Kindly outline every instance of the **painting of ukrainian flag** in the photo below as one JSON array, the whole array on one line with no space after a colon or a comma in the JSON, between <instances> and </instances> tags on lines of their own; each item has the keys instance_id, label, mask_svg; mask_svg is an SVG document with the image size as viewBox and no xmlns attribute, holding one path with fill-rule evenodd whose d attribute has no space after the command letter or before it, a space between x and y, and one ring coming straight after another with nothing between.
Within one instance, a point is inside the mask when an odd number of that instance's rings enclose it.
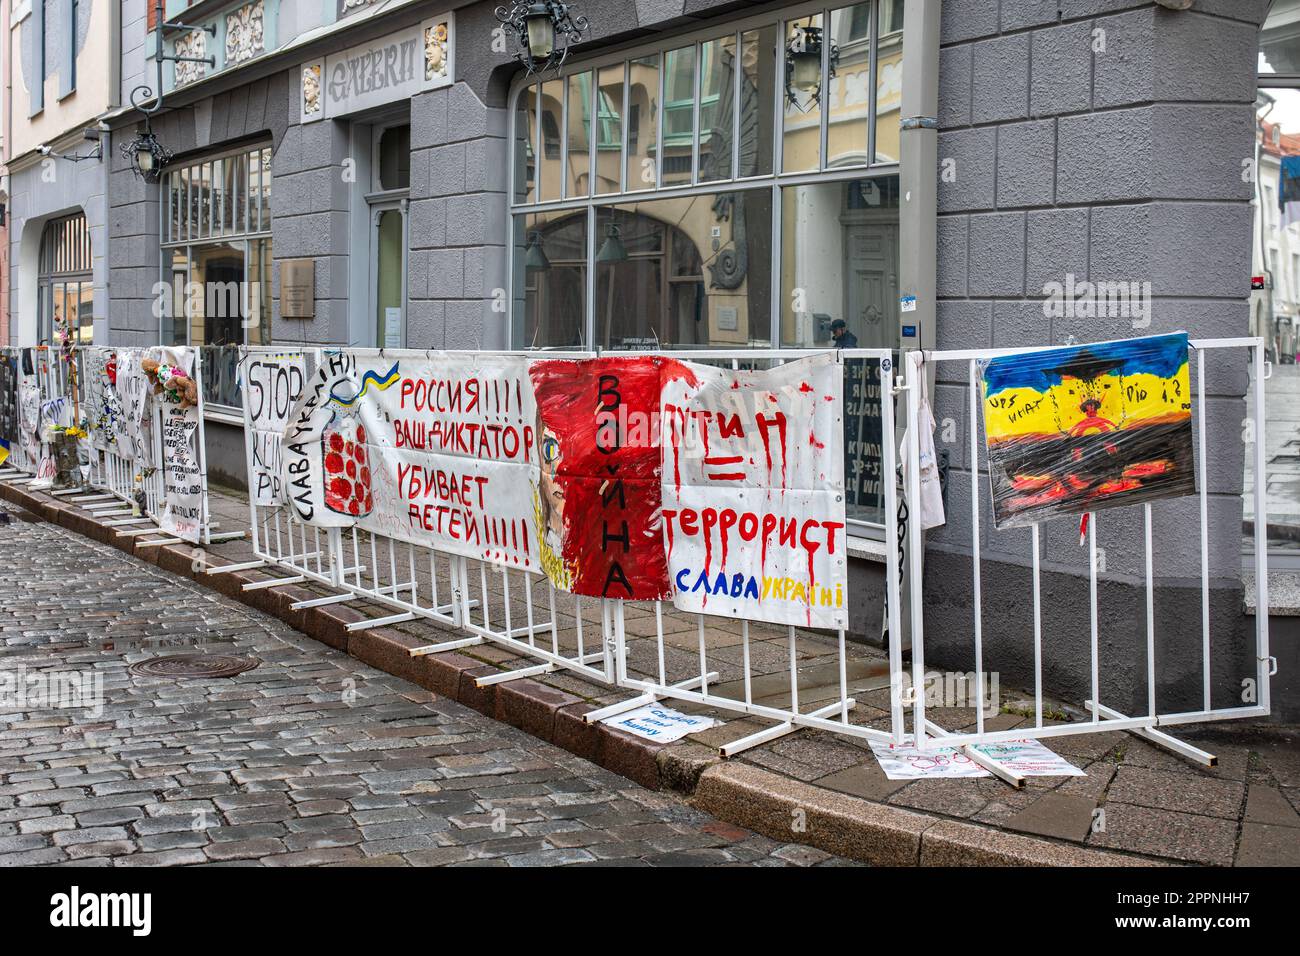
<instances>
[{"instance_id":1,"label":"painting of ukrainian flag","mask_svg":"<svg viewBox=\"0 0 1300 956\"><path fill-rule=\"evenodd\" d=\"M1074 515L1196 492L1187 334L1177 333L1000 356L981 362L984 420L995 524L998 529L1031 524L1062 515Z\"/></svg>"}]
</instances>

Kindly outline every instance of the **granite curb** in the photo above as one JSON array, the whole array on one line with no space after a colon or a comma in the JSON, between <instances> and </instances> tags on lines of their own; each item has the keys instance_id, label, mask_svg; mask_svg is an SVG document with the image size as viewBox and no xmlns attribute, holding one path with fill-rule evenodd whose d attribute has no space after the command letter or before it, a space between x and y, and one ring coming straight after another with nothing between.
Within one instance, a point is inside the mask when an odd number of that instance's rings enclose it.
<instances>
[{"instance_id":1,"label":"granite curb","mask_svg":"<svg viewBox=\"0 0 1300 956\"><path fill-rule=\"evenodd\" d=\"M74 504L0 481L0 498L53 523L186 578L278 619L293 628L368 665L474 709L649 788L676 792L716 818L763 834L876 865L1149 866L1161 861L1027 836L889 806L803 782L752 765L723 761L715 749L690 741L659 745L603 724L587 724L581 716L597 706L576 695L528 678L480 687L475 678L499 672L497 667L458 651L412 658L408 650L425 642L416 636L385 626L349 633L346 625L367 619L365 612L340 604L294 610L291 604L317 595L294 585L245 591L242 585L267 578L261 569L208 575L212 553L191 544L142 546L137 537L124 537Z\"/></svg>"}]
</instances>

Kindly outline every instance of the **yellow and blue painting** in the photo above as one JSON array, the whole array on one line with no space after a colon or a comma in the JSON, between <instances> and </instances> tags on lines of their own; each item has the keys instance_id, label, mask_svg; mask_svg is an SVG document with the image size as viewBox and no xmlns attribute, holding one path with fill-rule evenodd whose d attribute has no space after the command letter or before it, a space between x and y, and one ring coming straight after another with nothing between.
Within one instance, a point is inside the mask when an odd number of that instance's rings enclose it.
<instances>
[{"instance_id":1,"label":"yellow and blue painting","mask_svg":"<svg viewBox=\"0 0 1300 956\"><path fill-rule=\"evenodd\" d=\"M1196 492L1187 334L1177 333L1001 356L981 362L985 428L995 528L1022 526L1063 515L1080 514Z\"/></svg>"}]
</instances>

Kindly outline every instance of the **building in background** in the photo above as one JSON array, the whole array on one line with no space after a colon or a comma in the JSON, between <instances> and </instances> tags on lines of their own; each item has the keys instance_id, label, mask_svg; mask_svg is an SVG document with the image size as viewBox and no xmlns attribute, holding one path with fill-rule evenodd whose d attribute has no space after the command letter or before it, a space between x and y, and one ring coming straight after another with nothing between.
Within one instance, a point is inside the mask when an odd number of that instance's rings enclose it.
<instances>
[{"instance_id":1,"label":"building in background","mask_svg":"<svg viewBox=\"0 0 1300 956\"><path fill-rule=\"evenodd\" d=\"M9 104L12 75L11 67L12 59L6 42L0 45L0 346L7 346L10 340L9 311L10 250L9 245L9 194L7 169L10 115ZM0 37L7 38L9 34L10 4L7 0L0 0Z\"/></svg>"},{"instance_id":2,"label":"building in background","mask_svg":"<svg viewBox=\"0 0 1300 956\"><path fill-rule=\"evenodd\" d=\"M109 293L106 191L110 142L101 119L118 106L117 81L121 62L118 27L120 3L105 0L8 0L7 54L10 60L7 151L10 259L9 320L11 340L17 344L49 343L61 325L79 342L106 342Z\"/></svg>"}]
</instances>

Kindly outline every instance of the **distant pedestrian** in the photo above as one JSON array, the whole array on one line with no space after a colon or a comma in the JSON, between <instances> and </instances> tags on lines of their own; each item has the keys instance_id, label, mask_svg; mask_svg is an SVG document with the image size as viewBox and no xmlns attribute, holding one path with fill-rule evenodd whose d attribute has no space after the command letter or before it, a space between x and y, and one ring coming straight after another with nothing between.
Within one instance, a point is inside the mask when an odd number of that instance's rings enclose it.
<instances>
[{"instance_id":1,"label":"distant pedestrian","mask_svg":"<svg viewBox=\"0 0 1300 956\"><path fill-rule=\"evenodd\" d=\"M840 349L853 349L858 347L858 341L855 335L848 330L846 322L842 319L836 319L831 323L830 328L832 338L836 347Z\"/></svg>"}]
</instances>

